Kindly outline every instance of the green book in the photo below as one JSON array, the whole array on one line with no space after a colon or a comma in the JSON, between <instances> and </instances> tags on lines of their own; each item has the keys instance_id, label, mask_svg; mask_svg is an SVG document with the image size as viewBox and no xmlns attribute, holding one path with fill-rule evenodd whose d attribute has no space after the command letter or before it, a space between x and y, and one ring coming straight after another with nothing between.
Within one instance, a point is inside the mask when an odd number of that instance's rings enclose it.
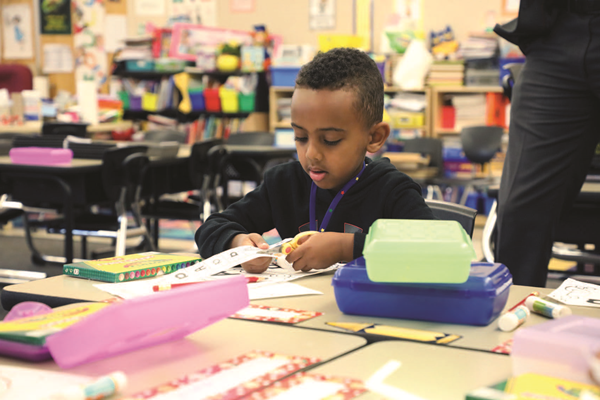
<instances>
[{"instance_id":1,"label":"green book","mask_svg":"<svg viewBox=\"0 0 600 400\"><path fill-rule=\"evenodd\" d=\"M86 261L70 264L63 265L63 274L72 276L113 283L143 279L157 276L159 274L167 274L192 265L196 262L202 259L196 255L178 255L155 252L147 252L122 256Z\"/></svg>"}]
</instances>

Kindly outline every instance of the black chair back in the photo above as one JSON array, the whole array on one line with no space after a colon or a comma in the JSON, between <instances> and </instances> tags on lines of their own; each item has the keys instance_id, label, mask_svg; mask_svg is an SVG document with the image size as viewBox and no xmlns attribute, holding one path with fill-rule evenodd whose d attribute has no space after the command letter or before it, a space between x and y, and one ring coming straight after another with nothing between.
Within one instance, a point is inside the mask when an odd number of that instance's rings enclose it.
<instances>
[{"instance_id":1,"label":"black chair back","mask_svg":"<svg viewBox=\"0 0 600 400\"><path fill-rule=\"evenodd\" d=\"M42 136L53 135L57 135L65 137L68 135L84 138L87 136L87 124L83 123L75 123L53 122L45 122L42 127Z\"/></svg>"},{"instance_id":2,"label":"black chair back","mask_svg":"<svg viewBox=\"0 0 600 400\"><path fill-rule=\"evenodd\" d=\"M462 147L466 157L472 162L480 164L484 164L492 159L497 152L501 150L502 142L502 137L504 133L504 128L497 126L473 126L463 128L460 135Z\"/></svg>"},{"instance_id":3,"label":"black chair back","mask_svg":"<svg viewBox=\"0 0 600 400\"><path fill-rule=\"evenodd\" d=\"M223 139L213 139L196 143L192 146L191 151L189 165L189 173L192 184L195 189L202 189L202 186L205 174L209 173L211 166L210 164L209 153L212 148L223 144Z\"/></svg>"},{"instance_id":4,"label":"black chair back","mask_svg":"<svg viewBox=\"0 0 600 400\"><path fill-rule=\"evenodd\" d=\"M175 129L163 129L161 130L152 130L145 132L144 137L144 141L159 142L172 141L180 143L186 143L186 134Z\"/></svg>"},{"instance_id":5,"label":"black chair back","mask_svg":"<svg viewBox=\"0 0 600 400\"><path fill-rule=\"evenodd\" d=\"M103 188L109 201L114 202L118 201L122 188L128 186L128 179L134 175L132 171L125 172L125 167L124 162L128 156L137 153L145 154L147 150L147 146L129 146L125 147L117 147L108 149L104 151L102 161L102 172L101 170ZM137 164L132 164L132 167Z\"/></svg>"},{"instance_id":6,"label":"black chair back","mask_svg":"<svg viewBox=\"0 0 600 400\"><path fill-rule=\"evenodd\" d=\"M458 204L436 200L426 199L426 203L432 211L435 217L440 220L453 220L459 222L467 234L472 237L474 229L475 218L477 214L477 210Z\"/></svg>"},{"instance_id":7,"label":"black chair back","mask_svg":"<svg viewBox=\"0 0 600 400\"><path fill-rule=\"evenodd\" d=\"M143 153L133 153L126 157L123 162L123 168L124 186L126 190L126 204L130 205L135 201L140 200L136 197L139 196L138 190L141 186L150 161L148 156Z\"/></svg>"},{"instance_id":8,"label":"black chair back","mask_svg":"<svg viewBox=\"0 0 600 400\"><path fill-rule=\"evenodd\" d=\"M249 145L272 146L274 143L274 134L267 132L240 132L229 136L226 143L230 145Z\"/></svg>"}]
</instances>

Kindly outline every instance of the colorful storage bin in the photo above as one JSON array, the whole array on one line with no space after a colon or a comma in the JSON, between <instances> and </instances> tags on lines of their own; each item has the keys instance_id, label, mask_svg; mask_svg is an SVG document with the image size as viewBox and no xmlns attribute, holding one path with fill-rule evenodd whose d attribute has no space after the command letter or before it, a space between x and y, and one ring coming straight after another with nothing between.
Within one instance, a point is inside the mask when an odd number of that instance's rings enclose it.
<instances>
[{"instance_id":1,"label":"colorful storage bin","mask_svg":"<svg viewBox=\"0 0 600 400\"><path fill-rule=\"evenodd\" d=\"M300 70L300 67L271 67L271 81L272 86L294 87L296 78Z\"/></svg>"},{"instance_id":2,"label":"colorful storage bin","mask_svg":"<svg viewBox=\"0 0 600 400\"><path fill-rule=\"evenodd\" d=\"M152 112L157 111L157 108L158 94L152 93L146 93L142 96L141 105L141 106L143 110Z\"/></svg>"},{"instance_id":3,"label":"colorful storage bin","mask_svg":"<svg viewBox=\"0 0 600 400\"><path fill-rule=\"evenodd\" d=\"M238 93L236 90L223 87L219 88L219 95L221 102L221 106L222 112L227 113L239 113L239 100Z\"/></svg>"},{"instance_id":4,"label":"colorful storage bin","mask_svg":"<svg viewBox=\"0 0 600 400\"><path fill-rule=\"evenodd\" d=\"M125 66L126 64L126 70L132 72L146 72L153 71L154 69L154 62L151 60L127 60Z\"/></svg>"},{"instance_id":5,"label":"colorful storage bin","mask_svg":"<svg viewBox=\"0 0 600 400\"><path fill-rule=\"evenodd\" d=\"M240 112L253 112L255 107L255 93L247 94L240 93L239 96L239 108Z\"/></svg>"},{"instance_id":6,"label":"colorful storage bin","mask_svg":"<svg viewBox=\"0 0 600 400\"><path fill-rule=\"evenodd\" d=\"M367 272L370 279L377 282L412 283L462 283L468 280L471 262L475 259L476 254L469 236L457 221L440 220L380 219L374 222L370 228L366 238L363 253L366 260Z\"/></svg>"},{"instance_id":7,"label":"colorful storage bin","mask_svg":"<svg viewBox=\"0 0 600 400\"><path fill-rule=\"evenodd\" d=\"M205 100L203 91L195 91L197 92L190 91L189 94L190 99L193 112L194 111L204 111L205 109Z\"/></svg>"},{"instance_id":8,"label":"colorful storage bin","mask_svg":"<svg viewBox=\"0 0 600 400\"><path fill-rule=\"evenodd\" d=\"M368 278L364 258L361 257L338 269L332 281L337 304L341 312L348 314L430 321L470 325L487 325L497 318L506 304L512 280L511 274L503 264L483 263L476 262L471 264L467 281L461 284L409 284L375 283Z\"/></svg>"},{"instance_id":9,"label":"colorful storage bin","mask_svg":"<svg viewBox=\"0 0 600 400\"><path fill-rule=\"evenodd\" d=\"M129 109L133 111L138 111L142 110L142 100L141 96L137 96L131 95L129 97Z\"/></svg>"},{"instance_id":10,"label":"colorful storage bin","mask_svg":"<svg viewBox=\"0 0 600 400\"><path fill-rule=\"evenodd\" d=\"M208 88L203 91L204 95L205 107L206 111L213 112L221 112L221 100L219 96L219 89L213 88Z\"/></svg>"}]
</instances>

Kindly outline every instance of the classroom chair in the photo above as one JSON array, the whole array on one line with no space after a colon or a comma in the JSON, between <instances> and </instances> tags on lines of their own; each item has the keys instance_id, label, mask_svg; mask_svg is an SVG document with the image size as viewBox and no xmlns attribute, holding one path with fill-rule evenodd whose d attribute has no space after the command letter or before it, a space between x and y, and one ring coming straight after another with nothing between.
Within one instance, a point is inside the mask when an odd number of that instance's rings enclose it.
<instances>
[{"instance_id":1,"label":"classroom chair","mask_svg":"<svg viewBox=\"0 0 600 400\"><path fill-rule=\"evenodd\" d=\"M268 154L264 154L261 156L246 156L238 154L234 151L230 151L227 158L223 164L221 173L222 181L223 199L225 207L226 206L239 198L229 196L228 185L229 181L253 182L257 185L262 183L264 172L271 167L294 159L290 157L281 158L280 156L273 157ZM269 132L241 132L231 135L225 142L226 145L240 146L274 146L275 136Z\"/></svg>"},{"instance_id":2,"label":"classroom chair","mask_svg":"<svg viewBox=\"0 0 600 400\"><path fill-rule=\"evenodd\" d=\"M494 156L502 149L502 139L504 132L504 128L497 126L471 126L462 128L460 135L461 145L466 158L472 163L481 165L483 171L485 171L485 165L489 163ZM477 178L474 171L471 179L467 181L461 197L460 204L466 204L469 195L474 192L477 188L485 188L498 182L491 175L491 168L487 176Z\"/></svg>"},{"instance_id":3,"label":"classroom chair","mask_svg":"<svg viewBox=\"0 0 600 400\"><path fill-rule=\"evenodd\" d=\"M4 88L8 89L9 93L18 92L25 90L31 90L33 87L33 75L29 67L19 64L0 64L0 88Z\"/></svg>"},{"instance_id":4,"label":"classroom chair","mask_svg":"<svg viewBox=\"0 0 600 400\"><path fill-rule=\"evenodd\" d=\"M453 220L459 222L467 234L472 237L474 229L475 219L477 214L477 210L466 206L454 203L430 199L425 199L426 204L430 207L434 216L440 220Z\"/></svg>"},{"instance_id":5,"label":"classroom chair","mask_svg":"<svg viewBox=\"0 0 600 400\"><path fill-rule=\"evenodd\" d=\"M141 186L149 161L148 157L144 154L147 148L143 146L116 147L105 150L102 158L101 185L107 200L104 204L87 205L83 210L75 210L74 226L72 230L73 236L81 236L81 255L83 259L87 259L87 237L111 238L115 248L92 252L91 257L95 259L111 256L118 256L126 254L126 239L134 237L142 237L141 243L134 249L147 248L154 251L154 244L142 220L140 209L141 195ZM31 221L26 216L32 212L25 208L26 215L24 222L26 241L32 253L32 261L40 266L46 263L65 263L65 257L43 255L35 248L31 231L38 227L45 227L49 233L66 234L65 220L61 215L49 221ZM128 227L128 214L132 215L135 226Z\"/></svg>"},{"instance_id":6,"label":"classroom chair","mask_svg":"<svg viewBox=\"0 0 600 400\"><path fill-rule=\"evenodd\" d=\"M83 138L87 137L87 128L88 124L84 123L69 123L54 121L50 122L43 122L41 136L56 135L64 138L67 136L73 136Z\"/></svg>"},{"instance_id":7,"label":"classroom chair","mask_svg":"<svg viewBox=\"0 0 600 400\"><path fill-rule=\"evenodd\" d=\"M142 215L153 221L152 235L155 245L159 248L159 219L166 219L196 221L204 221L210 214L213 208L218 211L224 210L221 199L216 190L220 185L222 165L227 155L227 151L220 138L196 143L192 146L188 164L188 172L195 194L187 196L185 200L177 201L167 197L149 202L143 207Z\"/></svg>"}]
</instances>

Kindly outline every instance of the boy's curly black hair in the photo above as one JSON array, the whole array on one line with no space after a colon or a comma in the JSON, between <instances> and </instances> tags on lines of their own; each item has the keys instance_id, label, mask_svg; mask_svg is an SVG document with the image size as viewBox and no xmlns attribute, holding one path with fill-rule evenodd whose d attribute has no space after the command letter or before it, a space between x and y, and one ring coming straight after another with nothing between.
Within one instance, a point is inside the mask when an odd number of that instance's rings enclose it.
<instances>
[{"instance_id":1,"label":"boy's curly black hair","mask_svg":"<svg viewBox=\"0 0 600 400\"><path fill-rule=\"evenodd\" d=\"M296 80L296 87L317 90L348 90L356 93L355 108L361 115L365 125L369 128L373 125L382 121L384 102L384 90L382 77L376 64L365 52L352 48L335 48L325 53L319 52L314 59L302 67Z\"/></svg>"}]
</instances>

